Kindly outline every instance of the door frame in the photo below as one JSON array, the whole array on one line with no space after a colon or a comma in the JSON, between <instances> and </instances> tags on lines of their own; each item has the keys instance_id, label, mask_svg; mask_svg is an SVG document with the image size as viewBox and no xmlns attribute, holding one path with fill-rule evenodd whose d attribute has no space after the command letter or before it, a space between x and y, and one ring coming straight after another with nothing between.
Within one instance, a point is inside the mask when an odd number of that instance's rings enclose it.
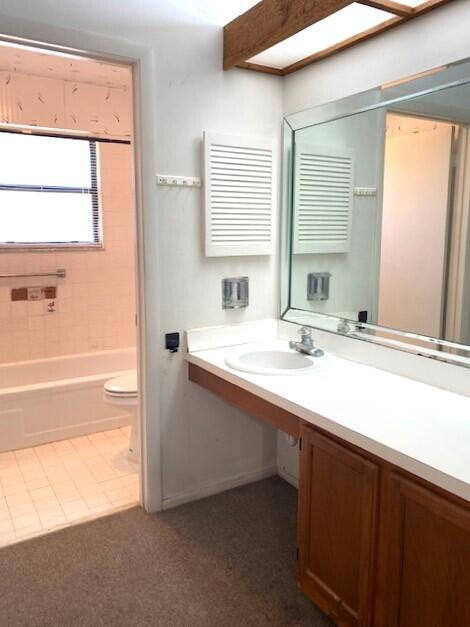
<instances>
[{"instance_id":1,"label":"door frame","mask_svg":"<svg viewBox=\"0 0 470 627\"><path fill-rule=\"evenodd\" d=\"M2 16L0 42L27 46L53 52L61 52L104 62L128 65L132 70L133 156L135 219L136 300L137 314L137 366L139 386L139 486L140 502L146 511L155 512L162 509L162 491L160 433L160 383L158 373L158 350L148 350L149 346L158 347L160 323L160 313L155 295L159 290L158 254L149 264L150 246L155 240L149 236L151 232L158 232L156 211L149 211L156 206L153 129L153 114L156 100L152 77L154 70L153 49L126 41L104 37L81 31L74 31Z\"/></svg>"}]
</instances>

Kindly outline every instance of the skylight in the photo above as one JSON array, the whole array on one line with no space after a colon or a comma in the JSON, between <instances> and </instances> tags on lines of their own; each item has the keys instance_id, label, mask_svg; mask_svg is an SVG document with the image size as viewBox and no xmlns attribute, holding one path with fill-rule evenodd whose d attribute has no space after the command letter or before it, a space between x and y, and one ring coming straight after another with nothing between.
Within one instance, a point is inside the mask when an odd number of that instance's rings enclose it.
<instances>
[{"instance_id":1,"label":"skylight","mask_svg":"<svg viewBox=\"0 0 470 627\"><path fill-rule=\"evenodd\" d=\"M311 55L325 50L348 39L395 17L393 14L361 4L353 3L274 46L249 59L249 62L280 69L284 68ZM422 0L410 0L402 3L411 6L422 4Z\"/></svg>"}]
</instances>

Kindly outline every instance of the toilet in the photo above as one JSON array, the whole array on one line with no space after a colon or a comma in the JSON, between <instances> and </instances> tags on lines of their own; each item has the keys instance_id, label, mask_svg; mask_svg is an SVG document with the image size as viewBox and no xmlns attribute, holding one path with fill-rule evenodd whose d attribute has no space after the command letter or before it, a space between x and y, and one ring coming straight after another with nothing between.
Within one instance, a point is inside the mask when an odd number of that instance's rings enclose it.
<instances>
[{"instance_id":1,"label":"toilet","mask_svg":"<svg viewBox=\"0 0 470 627\"><path fill-rule=\"evenodd\" d=\"M138 401L137 370L131 370L107 381L104 385L104 398L105 402L116 407L124 408L131 413L132 417L128 457L131 461L138 462L137 443L137 413Z\"/></svg>"}]
</instances>

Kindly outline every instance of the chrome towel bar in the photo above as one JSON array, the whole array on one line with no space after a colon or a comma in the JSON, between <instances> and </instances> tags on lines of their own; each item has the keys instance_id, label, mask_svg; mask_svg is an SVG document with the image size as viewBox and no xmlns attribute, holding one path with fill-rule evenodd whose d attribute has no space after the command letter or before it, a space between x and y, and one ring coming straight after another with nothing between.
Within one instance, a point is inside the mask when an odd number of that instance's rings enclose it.
<instances>
[{"instance_id":1,"label":"chrome towel bar","mask_svg":"<svg viewBox=\"0 0 470 627\"><path fill-rule=\"evenodd\" d=\"M14 278L37 277L44 277L53 276L59 278L66 278L66 269L61 268L54 271L41 273L36 273L14 274L16 273L10 274L0 274L0 279L7 278Z\"/></svg>"}]
</instances>

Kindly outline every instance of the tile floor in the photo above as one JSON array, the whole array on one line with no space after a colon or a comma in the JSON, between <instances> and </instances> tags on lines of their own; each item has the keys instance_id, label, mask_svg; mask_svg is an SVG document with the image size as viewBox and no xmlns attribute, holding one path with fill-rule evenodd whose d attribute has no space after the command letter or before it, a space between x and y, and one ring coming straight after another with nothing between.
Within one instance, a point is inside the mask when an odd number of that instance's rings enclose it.
<instances>
[{"instance_id":1,"label":"tile floor","mask_svg":"<svg viewBox=\"0 0 470 627\"><path fill-rule=\"evenodd\" d=\"M138 499L138 466L126 458L130 427L126 427L0 454L0 546L12 543L81 521L110 513L136 503Z\"/></svg>"}]
</instances>

